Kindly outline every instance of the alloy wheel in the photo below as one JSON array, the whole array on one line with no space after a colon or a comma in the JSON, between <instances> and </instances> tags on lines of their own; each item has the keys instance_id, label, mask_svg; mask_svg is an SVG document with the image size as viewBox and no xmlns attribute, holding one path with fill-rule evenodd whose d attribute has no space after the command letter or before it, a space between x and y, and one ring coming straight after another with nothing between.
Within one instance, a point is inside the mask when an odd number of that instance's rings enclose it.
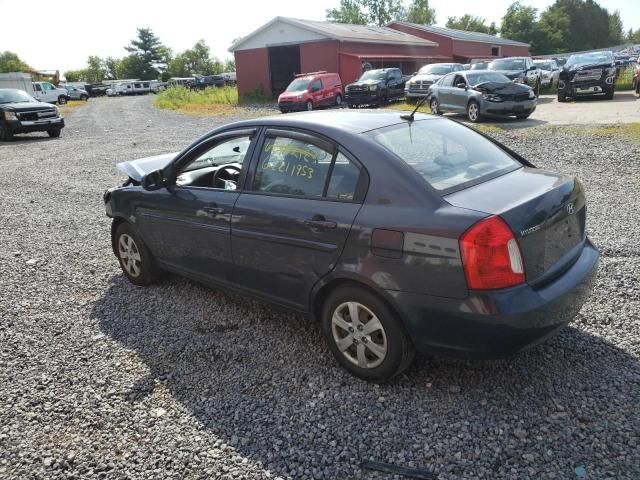
<instances>
[{"instance_id":1,"label":"alloy wheel","mask_svg":"<svg viewBox=\"0 0 640 480\"><path fill-rule=\"evenodd\" d=\"M430 105L431 113L436 114L436 116L439 112L438 111L438 103L436 99L432 99Z\"/></svg>"},{"instance_id":2,"label":"alloy wheel","mask_svg":"<svg viewBox=\"0 0 640 480\"><path fill-rule=\"evenodd\" d=\"M133 277L138 277L141 273L141 257L139 249L135 242L131 236L123 233L119 238L118 245L118 251L120 259L124 268L129 275Z\"/></svg>"},{"instance_id":3,"label":"alloy wheel","mask_svg":"<svg viewBox=\"0 0 640 480\"><path fill-rule=\"evenodd\" d=\"M477 121L479 114L479 109L477 104L475 103L470 103L468 107L468 116L469 120L473 122Z\"/></svg>"},{"instance_id":4,"label":"alloy wheel","mask_svg":"<svg viewBox=\"0 0 640 480\"><path fill-rule=\"evenodd\" d=\"M361 368L368 369L376 368L385 360L388 350L387 336L382 324L376 315L365 306L357 302L344 302L335 309L331 322L331 328L333 339L338 349L349 362Z\"/></svg>"}]
</instances>

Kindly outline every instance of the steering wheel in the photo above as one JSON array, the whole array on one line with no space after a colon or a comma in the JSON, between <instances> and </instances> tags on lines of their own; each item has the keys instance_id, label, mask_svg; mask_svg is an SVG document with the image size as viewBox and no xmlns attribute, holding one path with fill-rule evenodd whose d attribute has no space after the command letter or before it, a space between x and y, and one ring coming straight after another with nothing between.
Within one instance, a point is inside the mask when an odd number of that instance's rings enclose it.
<instances>
[{"instance_id":1,"label":"steering wheel","mask_svg":"<svg viewBox=\"0 0 640 480\"><path fill-rule=\"evenodd\" d=\"M235 165L229 164L230 165L225 165L218 168L215 172L212 179L212 184L214 188L218 188L216 187L218 180L218 178L221 172L225 170L236 170L239 175L241 171L241 168ZM232 180L228 180L234 183L236 183L236 182Z\"/></svg>"}]
</instances>

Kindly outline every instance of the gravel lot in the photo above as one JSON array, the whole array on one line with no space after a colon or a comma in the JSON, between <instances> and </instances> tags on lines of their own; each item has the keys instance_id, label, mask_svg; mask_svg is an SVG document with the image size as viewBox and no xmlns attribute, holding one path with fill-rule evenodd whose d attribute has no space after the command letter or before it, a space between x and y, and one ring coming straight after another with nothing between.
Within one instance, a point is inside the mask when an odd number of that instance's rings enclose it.
<instances>
[{"instance_id":1,"label":"gravel lot","mask_svg":"<svg viewBox=\"0 0 640 480\"><path fill-rule=\"evenodd\" d=\"M152 288L136 288L125 280L109 247L109 221L104 214L101 192L120 181L113 164L122 160L177 150L199 135L228 119L189 117L152 108L150 97L97 99L70 114L60 140L34 134L0 147L0 479L108 478L297 479L388 479L393 477L360 469L363 458L429 469L440 479L478 478L547 479L640 479L640 224L640 145L616 137L580 135L549 127L513 130L496 136L540 166L579 175L586 185L589 204L588 231L603 253L596 291L573 325L540 347L507 361L466 362L418 356L415 365L389 385L377 386L358 381L339 368L323 345L318 326L238 296L225 294L172 276Z\"/></svg>"}]
</instances>

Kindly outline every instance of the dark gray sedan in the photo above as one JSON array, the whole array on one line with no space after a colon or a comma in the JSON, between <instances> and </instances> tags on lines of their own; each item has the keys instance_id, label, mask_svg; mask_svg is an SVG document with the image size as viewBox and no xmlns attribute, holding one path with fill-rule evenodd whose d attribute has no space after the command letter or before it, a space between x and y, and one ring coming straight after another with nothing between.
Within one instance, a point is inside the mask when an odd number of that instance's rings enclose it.
<instances>
[{"instance_id":1,"label":"dark gray sedan","mask_svg":"<svg viewBox=\"0 0 640 480\"><path fill-rule=\"evenodd\" d=\"M486 71L463 71L448 74L431 87L430 106L433 113L440 114L449 112L456 113L466 113L468 119L474 123L480 121L483 116L515 116L520 119L527 119L536 108L537 100L534 90L525 85L514 83L507 77L501 73Z\"/></svg>"},{"instance_id":2,"label":"dark gray sedan","mask_svg":"<svg viewBox=\"0 0 640 480\"><path fill-rule=\"evenodd\" d=\"M104 192L107 215L112 218L111 242L125 276L136 285L150 284L165 270L205 283L265 299L319 321L328 347L342 366L360 378L380 383L408 367L416 350L465 357L498 357L513 354L536 344L570 322L588 297L597 267L598 253L585 234L585 194L581 183L574 177L537 169L508 148L456 122L434 116L381 110L364 112L312 112L250 120L220 127L192 143L181 152L122 163L118 168L129 177L123 185Z\"/></svg>"}]
</instances>

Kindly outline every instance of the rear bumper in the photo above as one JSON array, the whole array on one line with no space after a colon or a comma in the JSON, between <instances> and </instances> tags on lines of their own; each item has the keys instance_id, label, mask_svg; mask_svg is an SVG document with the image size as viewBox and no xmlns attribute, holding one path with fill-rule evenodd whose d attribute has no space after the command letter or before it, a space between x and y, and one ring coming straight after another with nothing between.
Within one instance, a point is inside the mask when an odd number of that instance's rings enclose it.
<instances>
[{"instance_id":1,"label":"rear bumper","mask_svg":"<svg viewBox=\"0 0 640 480\"><path fill-rule=\"evenodd\" d=\"M466 299L455 299L392 291L387 291L401 315L417 349L422 351L460 358L499 358L512 355L539 343L570 322L578 313L590 294L596 276L599 254L596 248L587 240L579 257L569 270L549 284L537 289L525 285L493 292L471 292Z\"/></svg>"},{"instance_id":2,"label":"rear bumper","mask_svg":"<svg viewBox=\"0 0 640 480\"><path fill-rule=\"evenodd\" d=\"M13 133L27 133L39 131L45 131L53 129L59 129L64 127L64 118L55 118L57 119L30 121L11 121L6 123L9 130Z\"/></svg>"}]
</instances>

